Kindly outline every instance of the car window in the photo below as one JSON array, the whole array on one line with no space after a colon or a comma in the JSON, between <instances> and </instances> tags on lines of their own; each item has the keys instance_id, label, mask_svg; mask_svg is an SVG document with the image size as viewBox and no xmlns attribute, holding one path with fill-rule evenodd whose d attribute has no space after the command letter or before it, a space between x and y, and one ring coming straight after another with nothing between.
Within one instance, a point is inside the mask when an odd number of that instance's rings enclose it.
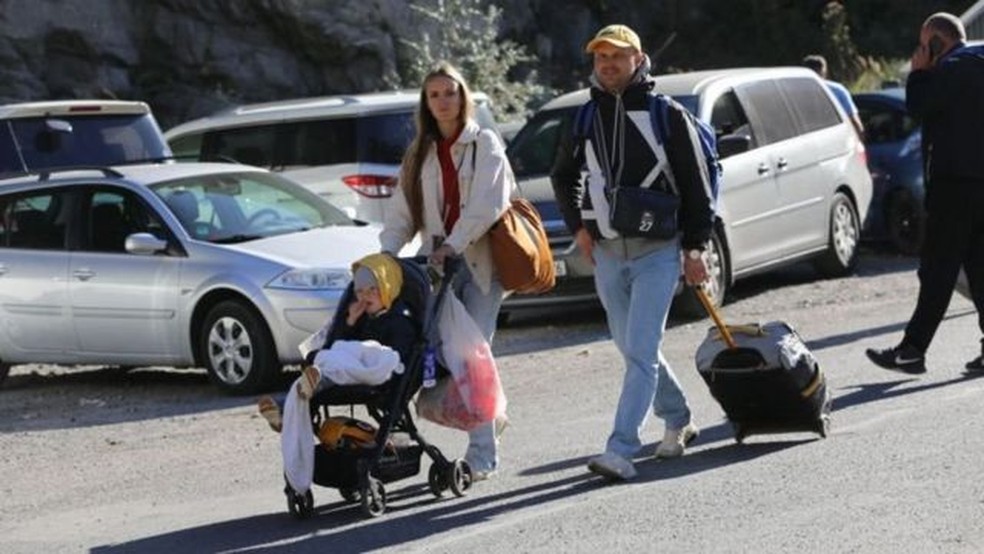
<instances>
[{"instance_id":1,"label":"car window","mask_svg":"<svg viewBox=\"0 0 984 554\"><path fill-rule=\"evenodd\" d=\"M271 173L206 174L153 185L151 189L162 198L188 233L194 238L220 243L240 242L319 227L339 225L354 225L353 221L341 211L319 197L296 184Z\"/></svg>"},{"instance_id":2,"label":"car window","mask_svg":"<svg viewBox=\"0 0 984 554\"><path fill-rule=\"evenodd\" d=\"M513 170L516 176L521 178L527 176L548 174L552 168L561 139L564 133L571 133L571 123L577 108L540 111L523 127L510 144L507 153Z\"/></svg>"},{"instance_id":3,"label":"car window","mask_svg":"<svg viewBox=\"0 0 984 554\"><path fill-rule=\"evenodd\" d=\"M198 160L201 154L203 135L202 133L195 133L173 139L169 143L174 156L177 160L193 161Z\"/></svg>"},{"instance_id":4,"label":"car window","mask_svg":"<svg viewBox=\"0 0 984 554\"><path fill-rule=\"evenodd\" d=\"M734 91L729 91L717 98L712 108L711 123L718 137L731 134L750 137L752 149L756 147L756 139L754 131L751 127L743 109Z\"/></svg>"},{"instance_id":5,"label":"car window","mask_svg":"<svg viewBox=\"0 0 984 554\"><path fill-rule=\"evenodd\" d=\"M0 175L7 173L19 173L23 171L23 164L13 138L12 132L7 122L0 122Z\"/></svg>"},{"instance_id":6,"label":"car window","mask_svg":"<svg viewBox=\"0 0 984 554\"><path fill-rule=\"evenodd\" d=\"M0 198L0 245L7 247L43 250L60 250L65 248L65 231L67 227L64 207L68 205L67 193L56 191L27 193Z\"/></svg>"},{"instance_id":7,"label":"car window","mask_svg":"<svg viewBox=\"0 0 984 554\"><path fill-rule=\"evenodd\" d=\"M786 78L778 81L780 87L784 93L793 112L803 132L810 132L838 125L842 120L823 84L813 79L807 78Z\"/></svg>"},{"instance_id":8,"label":"car window","mask_svg":"<svg viewBox=\"0 0 984 554\"><path fill-rule=\"evenodd\" d=\"M784 101L778 85L772 80L763 80L736 87L736 92L743 100L749 104L760 124L758 140L758 145L763 145L777 142L791 138L797 135L796 123Z\"/></svg>"},{"instance_id":9,"label":"car window","mask_svg":"<svg viewBox=\"0 0 984 554\"><path fill-rule=\"evenodd\" d=\"M898 142L906 140L914 131L918 129L918 125L915 120L903 111L886 104L876 102L858 101L859 116L864 126L866 142L870 144L876 144Z\"/></svg>"},{"instance_id":10,"label":"car window","mask_svg":"<svg viewBox=\"0 0 984 554\"><path fill-rule=\"evenodd\" d=\"M152 117L148 114L120 114L116 115L84 116L60 116L56 118L24 118L12 119L5 122L11 132L21 159L28 169L37 169L78 166L114 165L143 160L170 158L171 152ZM8 160L0 163L3 166L11 165Z\"/></svg>"},{"instance_id":11,"label":"car window","mask_svg":"<svg viewBox=\"0 0 984 554\"><path fill-rule=\"evenodd\" d=\"M403 153L413 136L414 130L413 113L403 112L261 125L211 131L205 134L202 149L202 160L232 160L251 165L276 169L349 163L374 163L396 165L400 163Z\"/></svg>"},{"instance_id":12,"label":"car window","mask_svg":"<svg viewBox=\"0 0 984 554\"><path fill-rule=\"evenodd\" d=\"M113 188L97 187L91 191L83 205L88 207L84 212L83 227L86 231L81 247L83 250L100 252L125 253L125 238L134 233L149 233L164 241L168 237L165 226L159 217L138 197L132 193Z\"/></svg>"}]
</instances>

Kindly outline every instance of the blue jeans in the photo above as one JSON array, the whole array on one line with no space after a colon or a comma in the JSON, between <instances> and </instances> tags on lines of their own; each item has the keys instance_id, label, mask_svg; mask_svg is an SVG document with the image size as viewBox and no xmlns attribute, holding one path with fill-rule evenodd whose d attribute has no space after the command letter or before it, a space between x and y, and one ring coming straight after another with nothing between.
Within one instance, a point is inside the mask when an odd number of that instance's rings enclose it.
<instances>
[{"instance_id":1,"label":"blue jeans","mask_svg":"<svg viewBox=\"0 0 984 554\"><path fill-rule=\"evenodd\" d=\"M469 314L475 322L491 347L501 305L504 298L504 291L498 280L493 278L488 294L483 293L481 289L474 281L465 264L458 277L453 292L459 298ZM474 471L491 471L496 469L498 465L497 445L494 421L478 427L469 432L469 442L465 458Z\"/></svg>"},{"instance_id":2,"label":"blue jeans","mask_svg":"<svg viewBox=\"0 0 984 554\"><path fill-rule=\"evenodd\" d=\"M593 251L596 264L594 270L596 286L607 315L608 324L614 341L625 361L625 374L612 432L605 450L631 460L641 447L640 433L651 406L655 414L664 420L668 429L679 429L690 423L691 413L682 389L660 350L668 313L681 268L679 245L675 240L667 246L633 259L625 259L606 246L596 245Z\"/></svg>"}]
</instances>

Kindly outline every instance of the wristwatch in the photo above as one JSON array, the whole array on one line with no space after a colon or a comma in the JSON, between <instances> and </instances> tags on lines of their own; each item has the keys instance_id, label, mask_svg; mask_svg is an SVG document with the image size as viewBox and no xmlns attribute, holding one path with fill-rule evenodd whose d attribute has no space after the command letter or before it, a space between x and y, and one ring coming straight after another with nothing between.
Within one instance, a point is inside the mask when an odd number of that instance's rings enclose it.
<instances>
[{"instance_id":1,"label":"wristwatch","mask_svg":"<svg viewBox=\"0 0 984 554\"><path fill-rule=\"evenodd\" d=\"M695 249L691 249L686 251L687 257L692 260L696 260L701 259L703 252L700 250Z\"/></svg>"}]
</instances>

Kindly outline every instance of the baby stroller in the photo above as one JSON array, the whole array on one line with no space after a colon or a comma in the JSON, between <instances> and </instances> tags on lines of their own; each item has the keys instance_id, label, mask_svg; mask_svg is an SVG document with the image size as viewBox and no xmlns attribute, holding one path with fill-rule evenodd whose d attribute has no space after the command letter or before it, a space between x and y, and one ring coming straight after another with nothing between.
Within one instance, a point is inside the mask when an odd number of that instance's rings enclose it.
<instances>
[{"instance_id":1,"label":"baby stroller","mask_svg":"<svg viewBox=\"0 0 984 554\"><path fill-rule=\"evenodd\" d=\"M427 442L417 429L410 408L410 401L420 387L423 379L425 353L436 336L436 321L442 301L451 291L453 280L462 261L448 257L435 295L432 291L432 269L426 269L426 257L398 258L403 271L403 284L398 297L409 309L419 331L409 360L405 360L405 369L379 386L357 385L335 385L317 392L310 401L312 422L316 430L331 416L330 407L363 405L378 426L374 442L362 447L329 450L320 444L314 445L315 451L313 482L319 486L337 488L346 501L360 504L367 517L379 517L386 509L385 484L417 475L420 471L421 456L426 453L432 461L428 474L428 486L435 497L440 497L449 489L456 496L464 496L472 483L471 469L463 459L448 460L437 447ZM314 514L313 492L297 493L288 482L285 488L289 513L298 518L306 518ZM332 328L337 328L354 293L354 287L350 282L333 317ZM410 438L402 444L392 441L394 433L405 433ZM336 340L330 331L326 347Z\"/></svg>"}]
</instances>

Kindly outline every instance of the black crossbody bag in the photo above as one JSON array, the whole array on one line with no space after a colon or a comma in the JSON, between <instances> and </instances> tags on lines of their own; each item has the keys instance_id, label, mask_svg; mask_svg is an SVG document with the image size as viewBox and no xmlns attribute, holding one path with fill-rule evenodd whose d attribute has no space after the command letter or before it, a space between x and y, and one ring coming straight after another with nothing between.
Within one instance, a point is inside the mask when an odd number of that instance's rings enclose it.
<instances>
[{"instance_id":1,"label":"black crossbody bag","mask_svg":"<svg viewBox=\"0 0 984 554\"><path fill-rule=\"evenodd\" d=\"M661 190L651 188L616 186L610 190L610 203L609 218L610 226L624 236L666 240L674 237L678 231L678 214L681 202L679 195Z\"/></svg>"}]
</instances>

